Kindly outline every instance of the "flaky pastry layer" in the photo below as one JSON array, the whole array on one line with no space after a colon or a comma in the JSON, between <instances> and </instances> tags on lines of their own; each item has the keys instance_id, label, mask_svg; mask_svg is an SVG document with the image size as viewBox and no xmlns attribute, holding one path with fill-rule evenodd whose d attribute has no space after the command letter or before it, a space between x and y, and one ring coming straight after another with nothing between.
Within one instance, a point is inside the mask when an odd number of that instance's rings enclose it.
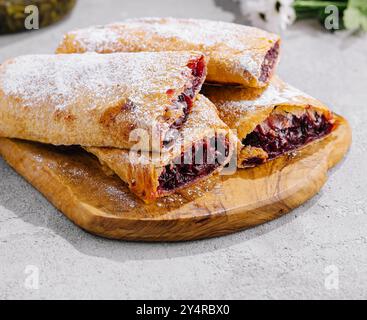
<instances>
[{"instance_id":1,"label":"flaky pastry layer","mask_svg":"<svg viewBox=\"0 0 367 320\"><path fill-rule=\"evenodd\" d=\"M194 99L199 91L206 75L206 58L199 52L151 52L149 53L118 53L106 55L94 53L59 55L29 55L8 60L0 66L0 137L17 138L58 145L75 145L129 148L136 143L131 138L133 130L146 130L149 139L162 144L169 130L179 128L186 120Z\"/></svg>"},{"instance_id":2,"label":"flaky pastry layer","mask_svg":"<svg viewBox=\"0 0 367 320\"><path fill-rule=\"evenodd\" d=\"M160 51L167 51L197 50L205 53L209 58L207 82L256 87L264 87L270 80L278 63L280 39L277 35L255 28L232 23L192 19L156 18L139 18L102 26L97 26L76 30L66 34L56 51L58 53L80 53L93 51L101 53L121 52Z\"/></svg>"},{"instance_id":3,"label":"flaky pastry layer","mask_svg":"<svg viewBox=\"0 0 367 320\"><path fill-rule=\"evenodd\" d=\"M335 127L335 121L332 113L323 103L282 81L278 77L274 77L268 87L264 89L244 89L213 86L205 86L203 93L217 106L220 118L231 128L235 130L238 138L237 163L238 167L252 167L277 157L287 152L295 150L330 133Z\"/></svg>"}]
</instances>

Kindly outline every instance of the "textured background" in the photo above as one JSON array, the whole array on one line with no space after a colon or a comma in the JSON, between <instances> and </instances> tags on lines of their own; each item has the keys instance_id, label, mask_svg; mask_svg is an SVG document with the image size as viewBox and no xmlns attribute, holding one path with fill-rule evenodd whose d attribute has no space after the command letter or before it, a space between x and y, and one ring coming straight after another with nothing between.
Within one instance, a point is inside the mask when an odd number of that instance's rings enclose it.
<instances>
[{"instance_id":1,"label":"textured background","mask_svg":"<svg viewBox=\"0 0 367 320\"><path fill-rule=\"evenodd\" d=\"M301 207L284 217L256 228L224 237L194 242L170 244L148 244L111 241L95 237L80 230L55 209L34 189L0 159L0 298L117 298L121 299L158 298L271 298L367 298L367 179L366 175L367 127L367 36L351 36L343 32L332 35L322 31L316 23L295 25L283 35L283 54L279 72L284 79L329 104L337 112L346 116L353 127L353 146L345 160L330 173L330 179L320 193ZM145 0L123 1L81 0L70 18L55 26L37 32L0 37L0 64L5 58L28 53L51 53L64 32L74 28L120 20L127 17L148 16L167 16L205 18L233 21L239 18L236 6L223 0L189 0L181 1L165 0L157 1ZM28 275L35 267L39 272L39 289L30 288Z\"/></svg>"}]
</instances>

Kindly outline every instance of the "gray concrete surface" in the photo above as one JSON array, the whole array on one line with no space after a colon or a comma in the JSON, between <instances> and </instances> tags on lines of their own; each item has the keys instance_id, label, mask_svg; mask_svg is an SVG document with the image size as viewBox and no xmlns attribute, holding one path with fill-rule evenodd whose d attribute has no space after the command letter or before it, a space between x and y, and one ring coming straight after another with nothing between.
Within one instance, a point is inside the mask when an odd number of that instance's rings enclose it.
<instances>
[{"instance_id":1,"label":"gray concrete surface","mask_svg":"<svg viewBox=\"0 0 367 320\"><path fill-rule=\"evenodd\" d=\"M353 128L354 138L353 146L346 159L330 173L330 179L318 195L298 209L280 219L250 230L219 238L194 242L170 244L131 243L105 240L85 233L69 221L0 159L0 298L62 299L71 298L133 299L148 298L197 298L236 299L261 298L270 299L323 298L367 298L367 140L367 87L367 36L349 35L344 32L332 35L320 30L317 24L302 23L293 27L283 35L283 56L279 72L284 79L326 102L337 112L347 116ZM73 28L138 16L188 16L232 21L238 15L224 10L225 2L208 0L196 1L151 0L117 1L80 0L77 8L69 19L55 26L38 32L0 37L0 61L19 54L52 52L64 32Z\"/></svg>"}]
</instances>

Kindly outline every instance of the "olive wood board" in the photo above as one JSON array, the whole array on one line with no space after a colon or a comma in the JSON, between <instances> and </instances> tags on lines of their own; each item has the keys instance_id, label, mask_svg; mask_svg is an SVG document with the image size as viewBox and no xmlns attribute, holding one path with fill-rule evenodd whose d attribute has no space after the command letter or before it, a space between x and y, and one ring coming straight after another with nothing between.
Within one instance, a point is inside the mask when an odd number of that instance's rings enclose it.
<instances>
[{"instance_id":1,"label":"olive wood board","mask_svg":"<svg viewBox=\"0 0 367 320\"><path fill-rule=\"evenodd\" d=\"M295 153L285 155L255 168L238 170L232 175L220 175L214 176L194 186L181 190L176 194L159 200L155 203L145 204L133 195L119 178L105 175L96 159L78 148L53 147L24 141L0 138L0 154L13 168L36 188L57 208L76 224L89 232L108 238L144 241L173 241L190 240L224 235L243 229L253 227L281 216L302 204L316 194L327 180L327 171L341 160L346 153L351 143L351 130L347 121L338 116L339 125L333 133L317 142L312 143Z\"/></svg>"}]
</instances>

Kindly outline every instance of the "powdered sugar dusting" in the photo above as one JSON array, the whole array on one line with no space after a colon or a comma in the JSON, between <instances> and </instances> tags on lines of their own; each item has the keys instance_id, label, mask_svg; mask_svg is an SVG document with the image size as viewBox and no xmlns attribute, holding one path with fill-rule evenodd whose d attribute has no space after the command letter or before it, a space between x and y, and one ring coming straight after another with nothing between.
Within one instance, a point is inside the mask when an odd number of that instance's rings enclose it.
<instances>
[{"instance_id":1,"label":"powdered sugar dusting","mask_svg":"<svg viewBox=\"0 0 367 320\"><path fill-rule=\"evenodd\" d=\"M112 29L108 29L103 26L94 26L96 27L91 27L79 30L78 33L75 33L77 40L83 39L83 46L87 49L86 51L104 52L113 50L114 46L118 44L119 40L119 33Z\"/></svg>"},{"instance_id":2,"label":"powdered sugar dusting","mask_svg":"<svg viewBox=\"0 0 367 320\"><path fill-rule=\"evenodd\" d=\"M138 19L130 19L120 23L115 23L104 26L99 26L76 30L68 34L73 41L75 47L86 51L113 52L116 48L127 51L132 50L137 51L184 50L193 49L200 50L206 53L217 51L219 54L228 51L234 54L245 54L246 51L250 51L262 50L269 47L280 39L278 36L256 28L232 23L205 20L193 19L157 18L142 18ZM161 41L162 39L179 40L173 43ZM245 55L243 59L247 66L249 55Z\"/></svg>"},{"instance_id":3,"label":"powdered sugar dusting","mask_svg":"<svg viewBox=\"0 0 367 320\"><path fill-rule=\"evenodd\" d=\"M231 23L206 20L192 19L160 18L141 18L127 20L122 22L76 30L68 33L56 51L61 53L84 52L97 52L102 53L123 52L160 51L173 51L196 50L202 52L210 57L208 81L222 83L221 75L218 68L227 74L226 82L254 86L261 86L265 85L260 80L264 60L267 54L279 41L279 36L259 29L242 25ZM272 64L274 68L276 63Z\"/></svg>"},{"instance_id":4,"label":"powdered sugar dusting","mask_svg":"<svg viewBox=\"0 0 367 320\"><path fill-rule=\"evenodd\" d=\"M158 18L143 18L141 19L133 19L127 20L125 25L127 29L138 29L148 33L157 34L170 38L177 38L183 41L199 45L204 45L208 47L219 46L224 46L235 50L242 51L257 48L250 42L241 41L243 37L249 34L253 37L259 40L267 41L272 38L275 40L277 36L256 28L241 25L232 23L208 20L192 19Z\"/></svg>"},{"instance_id":5,"label":"powdered sugar dusting","mask_svg":"<svg viewBox=\"0 0 367 320\"><path fill-rule=\"evenodd\" d=\"M259 107L266 106L279 105L293 103L302 103L305 98L314 99L300 90L293 87L287 84L284 84L280 86L278 80L270 83L268 87L263 91L261 95L253 99L246 100L244 99L221 101L218 102L218 107L225 112L228 112L225 110L230 110L239 112L244 111L253 110Z\"/></svg>"},{"instance_id":6,"label":"powdered sugar dusting","mask_svg":"<svg viewBox=\"0 0 367 320\"><path fill-rule=\"evenodd\" d=\"M107 55L102 55L94 53L69 55L32 55L19 57L6 63L0 67L0 87L6 96L22 99L23 105L36 107L40 104L46 104L59 109L64 109L77 103L81 93L88 98L88 104L80 107L87 108L94 108L105 101L110 101L112 96L120 96L129 89L130 97L137 105L143 102L144 98L150 95L161 94L172 88L182 88L191 76L191 71L186 65L192 55L188 53L173 54L169 53L119 53Z\"/></svg>"},{"instance_id":7,"label":"powdered sugar dusting","mask_svg":"<svg viewBox=\"0 0 367 320\"><path fill-rule=\"evenodd\" d=\"M188 135L192 135L192 131L197 129L199 132L206 128L212 128L219 129L228 128L222 121L219 117L215 105L211 102L206 97L202 95L198 95L197 100L195 103L190 115L189 116L181 131L182 135L186 136Z\"/></svg>"},{"instance_id":8,"label":"powdered sugar dusting","mask_svg":"<svg viewBox=\"0 0 367 320\"><path fill-rule=\"evenodd\" d=\"M250 50L252 51L247 51L243 52L239 58L237 63L236 68L237 69L239 74L243 71L241 70L246 70L251 74L258 78L259 78L261 73L261 69L260 67L263 61L263 56L256 53L256 51Z\"/></svg>"}]
</instances>

